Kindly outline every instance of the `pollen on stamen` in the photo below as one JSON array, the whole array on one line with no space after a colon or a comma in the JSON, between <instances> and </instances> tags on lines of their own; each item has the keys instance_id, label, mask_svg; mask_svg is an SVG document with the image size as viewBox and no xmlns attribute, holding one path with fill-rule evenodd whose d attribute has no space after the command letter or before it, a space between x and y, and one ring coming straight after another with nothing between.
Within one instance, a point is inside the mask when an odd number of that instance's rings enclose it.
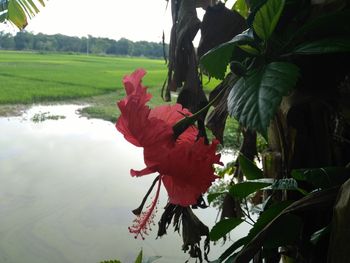
<instances>
[{"instance_id":1,"label":"pollen on stamen","mask_svg":"<svg viewBox=\"0 0 350 263\"><path fill-rule=\"evenodd\" d=\"M159 178L156 194L154 198L149 206L147 206L147 210L143 212L133 220L133 222L132 226L128 227L129 232L136 235L134 236L135 240L139 235L144 241L145 237L143 236L148 235L148 230L150 230L150 226L155 224L154 220L156 211L158 210L156 208L158 201L160 189L161 181Z\"/></svg>"}]
</instances>

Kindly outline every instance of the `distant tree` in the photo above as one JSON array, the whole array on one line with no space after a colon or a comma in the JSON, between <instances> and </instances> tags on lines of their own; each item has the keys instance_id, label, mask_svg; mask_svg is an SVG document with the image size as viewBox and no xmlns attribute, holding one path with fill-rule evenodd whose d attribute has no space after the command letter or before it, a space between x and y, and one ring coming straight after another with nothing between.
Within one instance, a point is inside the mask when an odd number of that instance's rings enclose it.
<instances>
[{"instance_id":1,"label":"distant tree","mask_svg":"<svg viewBox=\"0 0 350 263\"><path fill-rule=\"evenodd\" d=\"M20 31L14 36L8 33L0 32L0 48L12 50L33 50L59 52L69 52L84 53L88 52L94 54L104 54L128 56L142 56L152 58L159 58L163 56L163 44L159 43L143 41L133 42L127 39L123 38L118 41L106 38L96 38L92 36L79 38L80 37L74 37L62 35L63 34L48 35L40 33L39 34L35 34L25 31Z\"/></svg>"},{"instance_id":2,"label":"distant tree","mask_svg":"<svg viewBox=\"0 0 350 263\"><path fill-rule=\"evenodd\" d=\"M11 34L7 33L0 32L0 48L3 49L14 49L15 44L13 36Z\"/></svg>"},{"instance_id":3,"label":"distant tree","mask_svg":"<svg viewBox=\"0 0 350 263\"><path fill-rule=\"evenodd\" d=\"M117 54L124 55L128 55L132 53L133 47L133 42L127 39L123 38L121 38L116 44L116 50Z\"/></svg>"},{"instance_id":4,"label":"distant tree","mask_svg":"<svg viewBox=\"0 0 350 263\"><path fill-rule=\"evenodd\" d=\"M18 50L24 50L33 49L33 35L25 31L19 31L14 38L15 45L15 49Z\"/></svg>"}]
</instances>

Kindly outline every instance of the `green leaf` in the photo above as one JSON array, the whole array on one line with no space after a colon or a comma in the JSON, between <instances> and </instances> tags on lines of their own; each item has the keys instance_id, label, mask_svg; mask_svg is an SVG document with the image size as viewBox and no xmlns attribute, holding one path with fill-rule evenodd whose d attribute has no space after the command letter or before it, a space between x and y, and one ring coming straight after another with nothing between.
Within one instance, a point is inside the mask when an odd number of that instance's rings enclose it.
<instances>
[{"instance_id":1,"label":"green leaf","mask_svg":"<svg viewBox=\"0 0 350 263\"><path fill-rule=\"evenodd\" d=\"M263 171L258 168L253 162L244 156L245 155L240 154L238 158L239 163L240 167L241 168L244 175L248 180L252 180L256 179L263 178Z\"/></svg>"},{"instance_id":2,"label":"green leaf","mask_svg":"<svg viewBox=\"0 0 350 263\"><path fill-rule=\"evenodd\" d=\"M315 245L323 238L330 233L331 229L330 225L327 226L319 230L312 234L310 238L310 242Z\"/></svg>"},{"instance_id":3,"label":"green leaf","mask_svg":"<svg viewBox=\"0 0 350 263\"><path fill-rule=\"evenodd\" d=\"M24 0L24 2L28 2L29 5L33 8L35 13L39 13L39 10L37 6L32 0L28 0L26 1ZM46 5L42 2L39 2L43 5L41 6L45 6Z\"/></svg>"},{"instance_id":4,"label":"green leaf","mask_svg":"<svg viewBox=\"0 0 350 263\"><path fill-rule=\"evenodd\" d=\"M225 43L209 51L208 53L204 54L200 60L200 62L212 77L223 80L224 79L227 68L228 65L231 59L232 53L235 45L231 44Z\"/></svg>"},{"instance_id":5,"label":"green leaf","mask_svg":"<svg viewBox=\"0 0 350 263\"><path fill-rule=\"evenodd\" d=\"M1 22L7 19L8 20L20 29L24 29L27 24L27 17L31 18L40 11L37 6L39 5L36 3L33 0L10 0L6 1L0 1L0 12L5 11L8 13L4 13L0 15L0 22ZM44 0L38 0L39 3L43 6L45 6Z\"/></svg>"},{"instance_id":6,"label":"green leaf","mask_svg":"<svg viewBox=\"0 0 350 263\"><path fill-rule=\"evenodd\" d=\"M244 198L253 193L261 189L271 185L273 183L273 179L269 179L265 178L265 179L246 181L232 185L229 191L232 196L240 198Z\"/></svg>"},{"instance_id":7,"label":"green leaf","mask_svg":"<svg viewBox=\"0 0 350 263\"><path fill-rule=\"evenodd\" d=\"M209 204L210 203L214 201L214 200L220 196L229 193L227 192L220 192L218 193L214 193L208 194L207 199Z\"/></svg>"},{"instance_id":8,"label":"green leaf","mask_svg":"<svg viewBox=\"0 0 350 263\"><path fill-rule=\"evenodd\" d=\"M216 261L212 262L213 263L220 263L222 262L231 255L238 249L246 244L247 240L247 237L243 237L234 242L229 248L224 251Z\"/></svg>"},{"instance_id":9,"label":"green leaf","mask_svg":"<svg viewBox=\"0 0 350 263\"><path fill-rule=\"evenodd\" d=\"M276 248L280 246L292 245L299 240L301 233L303 222L300 217L292 214L283 215L277 219L275 221L269 228L267 238L264 243L264 248Z\"/></svg>"},{"instance_id":10,"label":"green leaf","mask_svg":"<svg viewBox=\"0 0 350 263\"><path fill-rule=\"evenodd\" d=\"M231 62L234 51L236 46L254 42L254 37L251 30L247 30L236 36L231 40L216 47L212 49L202 56L200 60L201 65L207 70L212 77L220 79L224 79L228 64Z\"/></svg>"},{"instance_id":11,"label":"green leaf","mask_svg":"<svg viewBox=\"0 0 350 263\"><path fill-rule=\"evenodd\" d=\"M232 9L238 12L242 17L246 18L248 17L249 9L246 3L246 0L237 0L233 6Z\"/></svg>"},{"instance_id":12,"label":"green leaf","mask_svg":"<svg viewBox=\"0 0 350 263\"><path fill-rule=\"evenodd\" d=\"M253 22L253 28L255 32L259 37L261 39L265 41L267 41L270 37L274 30L278 22L282 12L285 4L285 0L268 0L257 12L255 15Z\"/></svg>"},{"instance_id":13,"label":"green leaf","mask_svg":"<svg viewBox=\"0 0 350 263\"><path fill-rule=\"evenodd\" d=\"M244 221L243 220L239 218L231 218L227 219L224 219L215 224L213 228L211 229L210 234L210 240L215 241L216 241L223 237L228 233L235 228L240 224Z\"/></svg>"},{"instance_id":14,"label":"green leaf","mask_svg":"<svg viewBox=\"0 0 350 263\"><path fill-rule=\"evenodd\" d=\"M301 26L291 37L290 41L293 40L301 39L306 36L310 37L310 36L317 36L322 35L327 36L331 35L338 36L343 35L345 36L349 34L350 14L350 10L340 10L342 11L328 13L321 16L318 16Z\"/></svg>"},{"instance_id":15,"label":"green leaf","mask_svg":"<svg viewBox=\"0 0 350 263\"><path fill-rule=\"evenodd\" d=\"M22 7L17 1L13 0L10 0L8 6L8 20L10 21L20 29L23 29L27 24L27 18L25 12L24 12Z\"/></svg>"},{"instance_id":16,"label":"green leaf","mask_svg":"<svg viewBox=\"0 0 350 263\"><path fill-rule=\"evenodd\" d=\"M249 71L246 76L240 78L234 85L228 97L228 110L230 115L236 118L243 126L259 132L266 138L267 129L279 106L283 96L287 95L290 90L295 86L299 73L298 67L291 63L279 62L273 62L261 68Z\"/></svg>"},{"instance_id":17,"label":"green leaf","mask_svg":"<svg viewBox=\"0 0 350 263\"><path fill-rule=\"evenodd\" d=\"M294 179L301 181L306 181L312 185L317 189L319 188L324 189L330 188L334 186L343 184L346 180L350 178L350 169L345 167L323 167L325 168L305 169L297 169L293 170L291 174Z\"/></svg>"},{"instance_id":18,"label":"green leaf","mask_svg":"<svg viewBox=\"0 0 350 263\"><path fill-rule=\"evenodd\" d=\"M45 6L45 1L43 0L38 0L39 3L43 6Z\"/></svg>"},{"instance_id":19,"label":"green leaf","mask_svg":"<svg viewBox=\"0 0 350 263\"><path fill-rule=\"evenodd\" d=\"M268 209L261 214L257 221L251 229L248 234L248 235L238 240L227 249L219 258L217 262L222 262L231 255L238 249L242 246L244 246L244 248L249 245L249 244L260 231L275 218L287 207L293 202L290 201L284 201L273 205ZM235 258L235 256L232 257Z\"/></svg>"},{"instance_id":20,"label":"green leaf","mask_svg":"<svg viewBox=\"0 0 350 263\"><path fill-rule=\"evenodd\" d=\"M333 53L346 52L350 52L350 38L329 38L331 39L326 39L315 41L304 43L296 47L292 52L294 54L301 54L305 55L312 54L324 54Z\"/></svg>"},{"instance_id":21,"label":"green leaf","mask_svg":"<svg viewBox=\"0 0 350 263\"><path fill-rule=\"evenodd\" d=\"M249 241L253 239L261 230L275 218L286 208L294 202L290 201L283 201L273 205L261 214L251 230L249 232L247 238L248 236Z\"/></svg>"},{"instance_id":22,"label":"green leaf","mask_svg":"<svg viewBox=\"0 0 350 263\"><path fill-rule=\"evenodd\" d=\"M28 17L31 18L35 15L35 9L34 11L28 0L22 0L24 1L18 0L19 5L20 4L22 8L25 12Z\"/></svg>"},{"instance_id":23,"label":"green leaf","mask_svg":"<svg viewBox=\"0 0 350 263\"><path fill-rule=\"evenodd\" d=\"M298 184L296 180L292 178L284 178L286 179L281 179L277 180L271 185L265 188L265 190L269 189L270 190L293 190L298 191L304 195L308 194L307 193L306 191L298 187Z\"/></svg>"},{"instance_id":24,"label":"green leaf","mask_svg":"<svg viewBox=\"0 0 350 263\"><path fill-rule=\"evenodd\" d=\"M256 56L258 56L260 53L260 51L256 48L248 44L244 44L246 45L239 45L238 47L249 54Z\"/></svg>"},{"instance_id":25,"label":"green leaf","mask_svg":"<svg viewBox=\"0 0 350 263\"><path fill-rule=\"evenodd\" d=\"M142 263L143 253L143 251L141 250L138 255L134 263Z\"/></svg>"}]
</instances>

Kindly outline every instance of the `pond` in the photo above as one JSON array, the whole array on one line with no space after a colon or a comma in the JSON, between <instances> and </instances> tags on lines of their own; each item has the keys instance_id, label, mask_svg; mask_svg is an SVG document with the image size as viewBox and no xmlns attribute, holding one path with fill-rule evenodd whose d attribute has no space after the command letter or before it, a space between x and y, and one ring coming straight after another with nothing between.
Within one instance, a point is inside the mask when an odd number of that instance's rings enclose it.
<instances>
[{"instance_id":1,"label":"pond","mask_svg":"<svg viewBox=\"0 0 350 263\"><path fill-rule=\"evenodd\" d=\"M130 168L144 168L142 149L134 147L123 139L112 123L100 120L80 117L77 110L83 106L73 105L60 105L58 106L35 106L25 112L20 117L0 118L0 262L53 263L76 263L99 262L103 260L119 259L124 263L133 262L141 247L146 256L163 256L157 262L168 263L183 262L189 257L181 251L181 238L169 228L168 235L156 241L156 229L144 240L135 239L128 231L127 227L131 225L134 217L130 210L137 207L154 178L152 175L141 178L132 178L129 174ZM214 208L209 210L195 212L209 227L214 224L217 212ZM166 201L166 192L161 193L162 199L158 206L158 218ZM211 251L210 257L214 259L224 250L221 246Z\"/></svg>"}]
</instances>

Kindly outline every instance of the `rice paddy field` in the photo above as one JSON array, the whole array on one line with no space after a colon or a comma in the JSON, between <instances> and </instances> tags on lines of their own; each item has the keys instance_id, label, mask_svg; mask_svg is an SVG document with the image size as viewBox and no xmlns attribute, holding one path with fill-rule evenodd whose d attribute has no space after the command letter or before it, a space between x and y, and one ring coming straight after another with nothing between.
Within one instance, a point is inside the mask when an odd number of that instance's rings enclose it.
<instances>
[{"instance_id":1,"label":"rice paddy field","mask_svg":"<svg viewBox=\"0 0 350 263\"><path fill-rule=\"evenodd\" d=\"M4 115L9 107L9 105L21 105L63 103L65 102L86 103L91 106L84 109L83 113L92 117L96 117L112 121L116 119L117 115L115 104L116 101L124 96L124 90L122 84L122 77L138 68L143 68L148 72L143 81L153 95L151 106L157 105L164 103L160 96L161 88L166 77L166 73L167 69L164 60L141 58L120 57L106 56L98 56L82 54L42 53L10 51L0 51L0 103L2 110L0 108L0 115ZM206 87L206 90L211 89L216 83L212 80Z\"/></svg>"},{"instance_id":2,"label":"rice paddy field","mask_svg":"<svg viewBox=\"0 0 350 263\"><path fill-rule=\"evenodd\" d=\"M141 67L146 69L148 73L144 80L147 85L154 88L164 81L166 69L164 61L138 58L126 58L95 56L60 54L45 54L26 52L0 51L0 103L33 103L45 101L53 101L84 97L104 94L122 88L121 80L124 75L129 73L135 69Z\"/></svg>"},{"instance_id":3,"label":"rice paddy field","mask_svg":"<svg viewBox=\"0 0 350 263\"><path fill-rule=\"evenodd\" d=\"M122 76L129 74L137 68L144 68L148 72L144 79L144 84L148 86L150 92L154 95L153 104L159 104L163 102L160 96L160 89L164 81L166 73L166 66L164 61L144 58L126 58L107 56L98 56L78 54L68 54L42 53L7 51L0 51L0 105L2 105L0 112L3 116L12 108L35 104L70 103L86 103L91 106L84 109L83 113L87 115L113 121L117 118L117 113L115 105L116 101L124 96L124 90L122 84Z\"/></svg>"}]
</instances>

